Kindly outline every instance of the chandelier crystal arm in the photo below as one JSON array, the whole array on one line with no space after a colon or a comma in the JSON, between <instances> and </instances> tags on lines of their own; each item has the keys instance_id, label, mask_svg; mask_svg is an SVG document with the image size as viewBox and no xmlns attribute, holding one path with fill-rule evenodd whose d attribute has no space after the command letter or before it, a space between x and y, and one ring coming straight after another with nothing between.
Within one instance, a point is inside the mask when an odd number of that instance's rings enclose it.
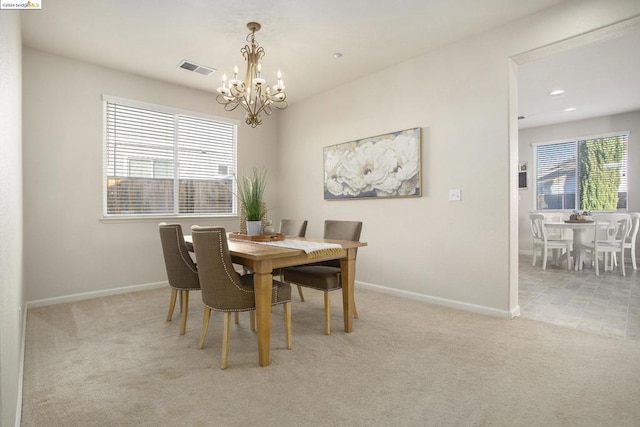
<instances>
[{"instance_id":1,"label":"chandelier crystal arm","mask_svg":"<svg viewBox=\"0 0 640 427\"><path fill-rule=\"evenodd\" d=\"M251 32L246 39L248 43L242 48L241 52L247 63L246 73L243 81L238 79L238 67L234 66L234 77L228 81L225 73L222 78L222 86L218 87L216 101L224 106L226 111L232 111L241 105L246 112L245 123L253 127L259 126L262 122L262 112L268 115L272 113L271 106L281 110L287 108L285 88L280 70L278 70L276 84L271 88L262 76L262 66L261 61L265 54L264 50L255 39L255 32L261 28L259 23L251 22L246 25Z\"/></svg>"}]
</instances>

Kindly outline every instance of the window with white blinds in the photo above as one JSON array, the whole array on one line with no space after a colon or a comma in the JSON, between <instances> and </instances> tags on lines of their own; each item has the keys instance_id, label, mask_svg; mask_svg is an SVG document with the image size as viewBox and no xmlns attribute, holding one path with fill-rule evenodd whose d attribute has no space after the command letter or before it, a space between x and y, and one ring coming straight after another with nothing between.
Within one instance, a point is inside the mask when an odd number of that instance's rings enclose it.
<instances>
[{"instance_id":1,"label":"window with white blinds","mask_svg":"<svg viewBox=\"0 0 640 427\"><path fill-rule=\"evenodd\" d=\"M105 96L105 123L104 216L189 215L227 215L233 213L233 175L236 165L236 124L200 115L187 113L164 107L113 98Z\"/></svg>"},{"instance_id":2,"label":"window with white blinds","mask_svg":"<svg viewBox=\"0 0 640 427\"><path fill-rule=\"evenodd\" d=\"M536 167L536 209L567 209L585 211L598 210L627 209L627 184L628 132L620 132L613 134L556 143L542 144L535 145Z\"/></svg>"}]
</instances>

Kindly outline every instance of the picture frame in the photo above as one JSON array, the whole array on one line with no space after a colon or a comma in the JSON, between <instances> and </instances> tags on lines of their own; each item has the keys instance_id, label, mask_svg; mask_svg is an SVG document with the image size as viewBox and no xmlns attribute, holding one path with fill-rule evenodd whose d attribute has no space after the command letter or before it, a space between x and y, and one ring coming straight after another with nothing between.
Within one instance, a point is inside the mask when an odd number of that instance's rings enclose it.
<instances>
[{"instance_id":1,"label":"picture frame","mask_svg":"<svg viewBox=\"0 0 640 427\"><path fill-rule=\"evenodd\" d=\"M528 178L527 179L528 162L521 162L519 163L518 174L518 185L519 189L526 189L528 188L527 184Z\"/></svg>"},{"instance_id":2,"label":"picture frame","mask_svg":"<svg viewBox=\"0 0 640 427\"><path fill-rule=\"evenodd\" d=\"M420 197L422 192L421 151L421 128L417 127L324 147L323 155L324 175L324 200L369 199L408 197Z\"/></svg>"}]
</instances>

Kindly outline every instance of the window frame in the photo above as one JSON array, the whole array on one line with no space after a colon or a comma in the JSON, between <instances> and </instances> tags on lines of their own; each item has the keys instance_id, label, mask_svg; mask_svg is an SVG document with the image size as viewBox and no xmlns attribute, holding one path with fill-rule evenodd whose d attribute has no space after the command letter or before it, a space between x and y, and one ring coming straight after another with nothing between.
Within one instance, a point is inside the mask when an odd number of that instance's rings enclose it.
<instances>
[{"instance_id":1,"label":"window frame","mask_svg":"<svg viewBox=\"0 0 640 427\"><path fill-rule=\"evenodd\" d=\"M176 168L174 168L174 186L173 194L174 198L173 212L153 214L108 214L107 186L108 164L107 150L108 142L108 103L134 108L143 109L178 116L182 116L224 123L232 126L232 165L233 171L237 171L238 163L238 142L237 144L239 121L235 120L177 108L102 94L103 114L102 120L103 130L102 146L103 162L101 173L102 185L102 222L138 221L172 219L189 219L234 218L238 217L238 212L234 179L232 191L232 208L230 213L179 213L178 183L179 179L175 174ZM178 154L177 131L174 131L173 140L174 144L173 157L175 162Z\"/></svg>"},{"instance_id":2,"label":"window frame","mask_svg":"<svg viewBox=\"0 0 640 427\"><path fill-rule=\"evenodd\" d=\"M560 212L566 212L581 211L581 207L567 209L557 208L550 208L542 209L538 208L538 168L539 162L537 148L541 146L568 143L572 143L576 144L576 153L578 150L578 143L596 139L613 137L626 136L626 162L625 166L626 178L626 208L617 209L614 211L621 212L629 211L629 199L630 191L629 187L630 181L629 177L630 141L631 133L628 129L600 134L596 134L574 137L570 137L549 141L531 143L533 158L532 178L533 184L532 198L534 211L541 212L551 211ZM579 175L576 173L576 202L579 202ZM578 159L576 155L576 172L578 167Z\"/></svg>"}]
</instances>

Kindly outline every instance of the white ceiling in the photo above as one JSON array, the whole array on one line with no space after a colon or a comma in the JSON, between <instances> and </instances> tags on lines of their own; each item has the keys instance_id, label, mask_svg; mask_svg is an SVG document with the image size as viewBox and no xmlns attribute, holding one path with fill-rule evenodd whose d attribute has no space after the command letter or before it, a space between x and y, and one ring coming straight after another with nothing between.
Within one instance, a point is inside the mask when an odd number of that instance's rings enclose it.
<instances>
[{"instance_id":1,"label":"white ceiling","mask_svg":"<svg viewBox=\"0 0 640 427\"><path fill-rule=\"evenodd\" d=\"M42 0L42 10L21 11L24 45L71 58L211 92L219 86L222 73L231 74L234 64L244 73L244 60L240 52L248 32L246 22L257 21L263 25L255 38L267 51L263 61L263 74L271 84L278 69L282 70L289 102L293 103L447 44L482 32L558 4L561 0L358 0L243 0L239 1L199 0ZM571 75L566 64L559 64L550 59L522 66L520 110L527 117L521 124L554 120L546 111L550 108L538 98L550 87L565 86L565 100L579 92L583 98L574 102L590 103L592 111L595 104L586 99L586 92L606 87L602 81L631 83L630 76L612 78L606 72L620 67L599 70L598 82L589 81L586 91L580 84L585 68ZM177 66L183 59L217 69L216 73L206 76L184 70ZM636 94L634 103L621 105L608 100L596 103L617 109L640 108ZM631 44L612 49L624 51L628 61L636 61L628 68L638 70L638 60L627 52ZM339 60L332 57L337 51L344 55ZM616 91L615 100L626 98ZM591 59L587 68L592 69L595 62ZM564 80L554 81L561 74Z\"/></svg>"},{"instance_id":2,"label":"white ceiling","mask_svg":"<svg viewBox=\"0 0 640 427\"><path fill-rule=\"evenodd\" d=\"M541 59L519 67L518 72L518 86L519 114L526 117L518 122L521 129L526 128L640 110L640 56L638 48L640 44L640 30L634 30L624 35L565 51L545 59ZM563 94L556 96L549 96L549 92L557 89L565 90ZM576 111L564 112L570 107L576 108Z\"/></svg>"}]
</instances>

